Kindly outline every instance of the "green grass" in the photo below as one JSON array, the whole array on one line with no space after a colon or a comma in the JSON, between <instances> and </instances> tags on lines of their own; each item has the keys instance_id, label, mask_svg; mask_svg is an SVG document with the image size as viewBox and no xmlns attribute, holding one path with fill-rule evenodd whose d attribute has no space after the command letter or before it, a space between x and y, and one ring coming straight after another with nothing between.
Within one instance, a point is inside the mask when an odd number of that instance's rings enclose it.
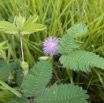
<instances>
[{"instance_id":1,"label":"green grass","mask_svg":"<svg viewBox=\"0 0 104 103\"><path fill-rule=\"evenodd\" d=\"M54 0L0 0L0 20L6 20L12 22L15 16L21 14L22 16L29 17L29 15L33 15L36 14L40 17L39 18L38 22L47 25L47 30L45 31L36 33L29 36L25 36L24 40L23 40L25 59L29 64L31 67L35 60L36 62L38 57L44 55L43 51L42 50L42 44L43 40L49 36L62 37L65 32L68 28L77 23L82 22L86 23L88 25L89 29L88 33L84 36L80 38L78 38L85 42L86 42L82 47L81 49L86 49L84 50L92 51L104 57L104 10L103 3L104 5L104 0ZM57 74L58 78L62 79L66 81L71 78L71 82L73 78L74 83L81 84L82 84L83 81L83 87L88 89L89 92L91 92L91 101L95 101L95 103L100 103L100 100L104 101L104 72L99 69L93 69L91 73L88 74L80 73L77 74L78 79L74 77L72 71L67 74L66 71L63 71L64 75L62 78ZM10 61L12 57L12 59L18 59L20 52L19 53L20 45L19 40L13 36L5 34L0 33L0 41L4 40L8 41L8 46L9 48L7 60ZM95 94L93 98L92 94ZM83 80L80 79L84 78L83 79ZM14 48L16 47L17 49ZM97 100L95 99L98 98Z\"/></svg>"}]
</instances>

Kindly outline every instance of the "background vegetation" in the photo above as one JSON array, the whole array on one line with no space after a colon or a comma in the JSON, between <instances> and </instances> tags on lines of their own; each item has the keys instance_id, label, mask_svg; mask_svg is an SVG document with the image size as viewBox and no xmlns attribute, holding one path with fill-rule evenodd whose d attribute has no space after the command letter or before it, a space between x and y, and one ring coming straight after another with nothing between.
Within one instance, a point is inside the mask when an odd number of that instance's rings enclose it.
<instances>
[{"instance_id":1,"label":"background vegetation","mask_svg":"<svg viewBox=\"0 0 104 103\"><path fill-rule=\"evenodd\" d=\"M47 30L33 34L24 38L23 46L24 46L25 55L25 59L29 64L31 67L35 61L36 62L38 57L44 55L43 51L42 50L42 43L48 36L61 37L65 32L68 28L77 23L82 22L86 23L88 26L89 30L87 34L79 39L80 39L85 42L81 49L85 49L85 50L94 52L101 55L103 58L104 56L104 10L103 3L104 5L104 0L54 0L0 0L0 20L6 20L12 22L13 22L14 17L19 15L20 14L25 17L27 18L31 15L37 14L39 17L38 22L43 24L47 26ZM72 71L68 71L64 70L60 67L55 70L55 76L53 82L57 81L58 79L58 82L73 82L80 85L84 88L88 90L88 95L89 93L90 97L89 103L103 103L104 99L104 71L103 71L99 69L93 69L91 73L84 73L78 72L80 73L75 73ZM13 60L17 60L20 54L19 49L20 47L19 40L13 36L1 33L0 34L0 41L7 41L9 49L8 53L8 57L7 61ZM57 64L57 61L58 57L55 57L56 62Z\"/></svg>"}]
</instances>

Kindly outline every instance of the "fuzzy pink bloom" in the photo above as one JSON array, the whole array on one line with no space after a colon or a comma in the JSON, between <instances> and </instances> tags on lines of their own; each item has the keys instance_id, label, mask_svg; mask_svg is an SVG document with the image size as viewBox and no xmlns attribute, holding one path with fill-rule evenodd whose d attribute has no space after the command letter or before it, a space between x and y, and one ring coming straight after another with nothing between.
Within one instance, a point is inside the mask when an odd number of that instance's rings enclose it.
<instances>
[{"instance_id":1,"label":"fuzzy pink bloom","mask_svg":"<svg viewBox=\"0 0 104 103\"><path fill-rule=\"evenodd\" d=\"M59 40L56 38L55 38L50 37L46 39L43 44L43 49L45 54L52 56L52 55L56 55L57 53L58 48L58 44Z\"/></svg>"}]
</instances>

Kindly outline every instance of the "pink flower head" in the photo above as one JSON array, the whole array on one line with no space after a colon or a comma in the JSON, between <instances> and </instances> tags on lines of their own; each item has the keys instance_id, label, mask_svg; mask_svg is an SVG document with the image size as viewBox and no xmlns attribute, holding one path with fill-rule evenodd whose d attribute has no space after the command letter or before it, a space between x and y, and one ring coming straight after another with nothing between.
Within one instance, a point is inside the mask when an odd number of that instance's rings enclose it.
<instances>
[{"instance_id":1,"label":"pink flower head","mask_svg":"<svg viewBox=\"0 0 104 103\"><path fill-rule=\"evenodd\" d=\"M51 55L56 55L57 54L58 44L59 40L56 38L55 38L50 37L46 39L43 44L43 49L45 54L49 55L53 56Z\"/></svg>"}]
</instances>

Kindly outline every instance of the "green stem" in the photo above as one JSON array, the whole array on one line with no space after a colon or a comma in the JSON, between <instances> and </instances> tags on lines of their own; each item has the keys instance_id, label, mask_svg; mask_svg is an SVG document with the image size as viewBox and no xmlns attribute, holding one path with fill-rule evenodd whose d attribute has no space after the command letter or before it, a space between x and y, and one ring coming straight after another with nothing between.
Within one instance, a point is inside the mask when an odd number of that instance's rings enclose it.
<instances>
[{"instance_id":1,"label":"green stem","mask_svg":"<svg viewBox=\"0 0 104 103\"><path fill-rule=\"evenodd\" d=\"M70 72L67 68L66 70L67 74L71 84L73 84L73 80L71 70Z\"/></svg>"},{"instance_id":2,"label":"green stem","mask_svg":"<svg viewBox=\"0 0 104 103\"><path fill-rule=\"evenodd\" d=\"M56 68L54 64L54 59L52 55L50 58L50 59L54 68ZM57 77L57 73L55 69L53 69L53 73L55 74L57 80L59 81L60 80L58 76Z\"/></svg>"},{"instance_id":3,"label":"green stem","mask_svg":"<svg viewBox=\"0 0 104 103\"><path fill-rule=\"evenodd\" d=\"M23 42L21 33L19 33L20 37L21 49L21 54L22 58L21 58L23 62L24 60L24 55L23 46Z\"/></svg>"}]
</instances>

